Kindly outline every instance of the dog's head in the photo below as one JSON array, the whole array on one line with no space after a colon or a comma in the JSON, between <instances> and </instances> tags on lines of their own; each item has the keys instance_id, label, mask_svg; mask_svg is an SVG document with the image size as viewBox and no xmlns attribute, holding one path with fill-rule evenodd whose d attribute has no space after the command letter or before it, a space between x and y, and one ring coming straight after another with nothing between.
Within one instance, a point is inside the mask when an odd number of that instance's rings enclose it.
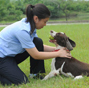
<instances>
[{"instance_id":1,"label":"dog's head","mask_svg":"<svg viewBox=\"0 0 89 88\"><path fill-rule=\"evenodd\" d=\"M73 49L76 45L76 43L68 37L67 37L65 33L61 32L58 33L54 31L50 31L51 39L50 37L50 42L55 43L53 44L58 44L59 46L66 47L69 51L73 50Z\"/></svg>"}]
</instances>

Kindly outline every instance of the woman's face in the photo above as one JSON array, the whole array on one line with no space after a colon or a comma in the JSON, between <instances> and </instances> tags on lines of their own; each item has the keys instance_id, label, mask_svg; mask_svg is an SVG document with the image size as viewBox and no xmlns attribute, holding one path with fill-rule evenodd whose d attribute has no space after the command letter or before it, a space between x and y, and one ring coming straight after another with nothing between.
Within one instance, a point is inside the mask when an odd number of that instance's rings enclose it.
<instances>
[{"instance_id":1,"label":"woman's face","mask_svg":"<svg viewBox=\"0 0 89 88\"><path fill-rule=\"evenodd\" d=\"M36 29L40 29L44 27L45 25L46 27L46 22L50 19L48 18L40 19L40 21L36 15L36 19L34 20L36 27Z\"/></svg>"}]
</instances>

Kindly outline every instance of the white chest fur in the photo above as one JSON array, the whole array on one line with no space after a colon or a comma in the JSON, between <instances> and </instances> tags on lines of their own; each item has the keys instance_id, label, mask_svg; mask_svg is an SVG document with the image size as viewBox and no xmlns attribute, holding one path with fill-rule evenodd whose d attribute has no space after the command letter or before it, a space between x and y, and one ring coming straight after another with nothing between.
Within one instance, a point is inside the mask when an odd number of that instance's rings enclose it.
<instances>
[{"instance_id":1,"label":"white chest fur","mask_svg":"<svg viewBox=\"0 0 89 88\"><path fill-rule=\"evenodd\" d=\"M64 61L60 68L56 70L55 65L56 60L55 62L56 59L54 57L52 60L51 67L51 71L48 75L47 74L43 80L47 80L47 79L60 74L60 73L64 75L64 76L71 77L75 77L70 73L69 72L67 73L63 72L63 70L65 62Z\"/></svg>"},{"instance_id":2,"label":"white chest fur","mask_svg":"<svg viewBox=\"0 0 89 88\"><path fill-rule=\"evenodd\" d=\"M63 72L63 70L65 62L64 61L60 68L60 69L59 73L60 71L59 75L60 73L63 74L65 76L74 78L74 76L69 72L67 73ZM55 58L52 59L51 67L51 71L56 70L55 65L55 61L56 63Z\"/></svg>"}]
</instances>

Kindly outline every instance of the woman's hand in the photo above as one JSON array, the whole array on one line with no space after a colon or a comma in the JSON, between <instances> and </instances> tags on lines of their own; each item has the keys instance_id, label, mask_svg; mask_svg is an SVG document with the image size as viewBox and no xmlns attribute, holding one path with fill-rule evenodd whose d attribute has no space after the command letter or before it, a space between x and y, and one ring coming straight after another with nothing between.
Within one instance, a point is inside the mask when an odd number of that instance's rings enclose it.
<instances>
[{"instance_id":1,"label":"woman's hand","mask_svg":"<svg viewBox=\"0 0 89 88\"><path fill-rule=\"evenodd\" d=\"M58 57L62 57L71 58L70 51L67 50L69 49L63 48L59 50L58 53Z\"/></svg>"},{"instance_id":2,"label":"woman's hand","mask_svg":"<svg viewBox=\"0 0 89 88\"><path fill-rule=\"evenodd\" d=\"M66 50L66 48L63 48L56 52L39 52L35 46L34 48L28 49L25 50L30 54L28 55L30 55L35 59L39 60L43 60L57 57L62 57L71 58L71 56L69 52L69 51ZM34 53L33 54L33 52L34 52Z\"/></svg>"}]
</instances>

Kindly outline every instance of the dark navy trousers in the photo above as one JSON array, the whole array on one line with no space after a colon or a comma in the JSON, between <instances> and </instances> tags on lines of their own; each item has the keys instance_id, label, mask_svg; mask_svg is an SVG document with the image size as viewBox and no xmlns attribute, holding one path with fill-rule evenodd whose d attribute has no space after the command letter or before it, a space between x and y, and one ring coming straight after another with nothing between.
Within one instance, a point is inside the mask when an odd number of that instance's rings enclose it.
<instances>
[{"instance_id":1,"label":"dark navy trousers","mask_svg":"<svg viewBox=\"0 0 89 88\"><path fill-rule=\"evenodd\" d=\"M45 73L44 62L44 60L36 60L33 58L25 51L24 53L16 55L15 57L10 57L0 58L0 83L4 85L7 84L8 85L15 84L19 85L18 84L30 82L29 81L27 77L24 73L25 72L22 72L20 68L19 69L18 64L25 60L26 59L30 56L30 73L34 73L32 74L39 73ZM43 45L43 41L39 38L35 37L33 41L35 45L39 52L40 51L44 51Z\"/></svg>"}]
</instances>

